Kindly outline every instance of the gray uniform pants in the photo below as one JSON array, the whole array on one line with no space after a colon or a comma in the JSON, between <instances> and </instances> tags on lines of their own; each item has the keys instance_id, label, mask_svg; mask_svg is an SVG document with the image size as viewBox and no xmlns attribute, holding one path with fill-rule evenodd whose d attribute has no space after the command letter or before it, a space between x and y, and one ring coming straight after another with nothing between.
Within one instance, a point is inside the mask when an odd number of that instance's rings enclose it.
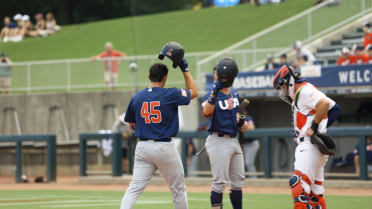
<instances>
[{"instance_id":1,"label":"gray uniform pants","mask_svg":"<svg viewBox=\"0 0 372 209\"><path fill-rule=\"evenodd\" d=\"M206 142L205 146L208 154L211 166L212 174L212 183L211 188L213 192L223 193L228 180L230 180L230 190L241 190L244 185L244 164L243 153L237 138L220 137L213 135L209 135Z\"/></svg>"},{"instance_id":2,"label":"gray uniform pants","mask_svg":"<svg viewBox=\"0 0 372 209\"><path fill-rule=\"evenodd\" d=\"M188 209L186 190L186 186L184 180L184 172L181 160L178 153L174 142L161 142L139 141L136 148L133 176L130 184L122 200L120 209L131 209L135 206L136 201L152 178L155 171L159 169L160 173L165 179L172 193L174 205L175 209Z\"/></svg>"}]
</instances>

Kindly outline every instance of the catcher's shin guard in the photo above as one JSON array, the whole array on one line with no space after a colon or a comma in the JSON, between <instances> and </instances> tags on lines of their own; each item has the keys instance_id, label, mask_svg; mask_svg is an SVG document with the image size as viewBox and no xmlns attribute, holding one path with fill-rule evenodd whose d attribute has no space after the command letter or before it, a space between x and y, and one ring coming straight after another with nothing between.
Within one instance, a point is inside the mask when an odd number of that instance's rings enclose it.
<instances>
[{"instance_id":1,"label":"catcher's shin guard","mask_svg":"<svg viewBox=\"0 0 372 209\"><path fill-rule=\"evenodd\" d=\"M311 182L307 175L297 170L295 170L293 175L289 180L289 184L291 188L292 192L292 197L294 200L294 209L312 209L312 202L310 198L310 190Z\"/></svg>"},{"instance_id":2,"label":"catcher's shin guard","mask_svg":"<svg viewBox=\"0 0 372 209\"><path fill-rule=\"evenodd\" d=\"M313 207L313 209L326 209L326 205L325 200L323 196L324 195L318 195L314 193L311 193L310 195ZM316 181L315 184L317 183Z\"/></svg>"}]
</instances>

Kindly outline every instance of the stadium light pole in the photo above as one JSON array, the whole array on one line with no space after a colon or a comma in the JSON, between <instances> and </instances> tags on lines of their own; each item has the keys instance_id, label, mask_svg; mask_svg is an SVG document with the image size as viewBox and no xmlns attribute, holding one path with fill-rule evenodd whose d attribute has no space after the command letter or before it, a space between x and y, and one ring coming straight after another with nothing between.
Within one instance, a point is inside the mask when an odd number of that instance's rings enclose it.
<instances>
[{"instance_id":1,"label":"stadium light pole","mask_svg":"<svg viewBox=\"0 0 372 209\"><path fill-rule=\"evenodd\" d=\"M135 9L136 5L136 0L131 0L130 7L131 18L132 28L132 36L133 52L135 57L137 54L137 47L136 30L136 22L135 17L136 13Z\"/></svg>"},{"instance_id":2,"label":"stadium light pole","mask_svg":"<svg viewBox=\"0 0 372 209\"><path fill-rule=\"evenodd\" d=\"M135 18L136 12L135 10L136 6L136 0L131 0L130 3L131 22L132 24L132 39L133 51L133 55L136 56L137 54L137 47L136 28L136 22ZM128 65L131 72L131 74L132 80L131 78L132 83L131 87L132 95L134 96L136 92L136 76L138 68L137 64L136 63L136 59Z\"/></svg>"}]
</instances>

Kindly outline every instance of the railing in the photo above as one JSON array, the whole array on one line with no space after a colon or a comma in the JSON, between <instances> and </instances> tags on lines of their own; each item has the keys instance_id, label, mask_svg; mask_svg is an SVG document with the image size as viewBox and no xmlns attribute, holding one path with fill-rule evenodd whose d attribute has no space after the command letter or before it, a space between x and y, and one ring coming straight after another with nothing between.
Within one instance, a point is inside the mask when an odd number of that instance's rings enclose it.
<instances>
[{"instance_id":1,"label":"railing","mask_svg":"<svg viewBox=\"0 0 372 209\"><path fill-rule=\"evenodd\" d=\"M258 138L263 146L261 149L263 152L263 172L257 172L253 175L261 175L265 178L271 178L275 176L287 176L291 175L292 170L288 169L284 171L277 171L273 172L273 163L276 157L278 157L273 155L274 143L281 137L292 141L292 129L288 128L262 128L247 132L246 132L245 137L251 137ZM361 180L368 180L366 141L366 136L372 136L372 127L336 127L328 129L328 134L334 137L358 137L360 146L359 155L360 172L359 177ZM114 139L113 148L113 163L112 172L113 176L121 176L121 146L118 134L80 134L80 175L84 177L87 173L86 160L86 140L97 140L110 137ZM209 133L205 131L190 131L188 132L181 132L176 136L183 139L181 154L185 173L187 177L187 162L186 164L187 152L186 139L200 140L202 146ZM132 170L134 163L135 138L132 138L130 148L129 146L130 166ZM348 173L326 173L326 176L339 178L346 177L358 177L356 174ZM206 155L198 156L198 160L204 161L203 168L207 168L208 161L205 161ZM192 174L205 175L210 175L209 170L200 170ZM287 156L294 156L294 152L289 151L284 153ZM335 139L336 145L340 145L339 140ZM291 160L290 164L294 164Z\"/></svg>"},{"instance_id":2,"label":"railing","mask_svg":"<svg viewBox=\"0 0 372 209\"><path fill-rule=\"evenodd\" d=\"M278 56L283 53L290 51L293 43L297 40L303 41L303 44L308 44L312 41L372 11L372 1L368 0L344 0L340 1L334 0L328 0L286 20L264 30L230 46L201 60L197 63L197 67L201 73L206 73L214 66L221 57L230 56L230 52L243 49L244 50L251 49L249 50L257 51L262 48L273 47L278 49L273 55ZM237 56L232 56L238 62L238 66L243 70L252 70L265 62L266 54L252 53L245 57ZM247 62L242 62L243 58Z\"/></svg>"},{"instance_id":3,"label":"railing","mask_svg":"<svg viewBox=\"0 0 372 209\"><path fill-rule=\"evenodd\" d=\"M273 178L272 165L273 158L272 153L273 146L272 145L273 140L277 140L276 136L277 137L292 138L292 129L286 128L262 128L260 129L253 130L245 133L245 137L249 137L258 138L262 140L263 148L260 148L263 150L264 162L264 169L263 176L266 178ZM327 129L327 133L333 137L359 137L359 143L360 147L359 154L360 155L359 159L360 171L359 178L362 180L368 180L367 157L366 144L367 146L366 139L367 136L372 136L372 127L336 127ZM205 140L208 134L207 132L180 132L178 137L185 139L189 138L193 138L201 140ZM182 159L185 171L187 174L186 159L186 143L183 139ZM341 176L353 177L356 175L348 175L342 174L332 173L331 177L332 176L342 177ZM276 172L275 175L277 176L288 175L288 172ZM288 155L294 155L294 151L293 153L285 153Z\"/></svg>"},{"instance_id":4,"label":"railing","mask_svg":"<svg viewBox=\"0 0 372 209\"><path fill-rule=\"evenodd\" d=\"M142 56L128 56L124 58L116 58L100 59L92 62L89 58L75 59L52 60L42 61L18 62L13 63L12 70L12 85L11 90L13 93L58 92L62 92L98 90L105 90L108 88L104 81L105 65L109 71L112 63L117 62L120 69L119 77L116 88L135 91L137 89L148 86L148 70L151 64L158 62L166 63L170 70L167 83L168 86L184 86L184 81L183 76L179 73L179 69L173 70L169 58L162 61L158 60L157 55L144 55ZM216 52L197 52L193 53L185 53L189 63L190 71L199 85L201 87L205 80L204 75L197 70L196 63L200 60ZM267 48L254 50L250 49L246 50L237 50L229 52L230 55L235 57L240 56L243 63L248 63L247 55L254 54L258 54L263 55L280 50L276 48ZM137 71L131 70L129 66L133 61L137 64ZM209 71L211 73L212 67Z\"/></svg>"},{"instance_id":5,"label":"railing","mask_svg":"<svg viewBox=\"0 0 372 209\"><path fill-rule=\"evenodd\" d=\"M57 162L56 155L57 157L56 140L56 136L54 135L1 135L0 138L0 142L15 142L16 144L16 169L15 176L16 182L20 182L23 180L21 179L22 173L22 142L34 141L45 141L47 144L47 148L46 146L47 152L46 160L47 174L47 179L49 182L56 181L57 169Z\"/></svg>"}]
</instances>

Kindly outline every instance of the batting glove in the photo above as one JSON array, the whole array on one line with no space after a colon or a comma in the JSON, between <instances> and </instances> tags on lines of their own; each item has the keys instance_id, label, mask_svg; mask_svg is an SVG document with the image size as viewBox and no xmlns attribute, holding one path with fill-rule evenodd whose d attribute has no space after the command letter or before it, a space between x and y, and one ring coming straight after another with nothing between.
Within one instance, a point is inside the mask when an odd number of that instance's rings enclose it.
<instances>
[{"instance_id":1,"label":"batting glove","mask_svg":"<svg viewBox=\"0 0 372 209\"><path fill-rule=\"evenodd\" d=\"M180 62L179 66L182 72L188 72L189 71L188 64L187 60L185 58Z\"/></svg>"},{"instance_id":2,"label":"batting glove","mask_svg":"<svg viewBox=\"0 0 372 209\"><path fill-rule=\"evenodd\" d=\"M214 83L214 87L212 91L213 96L214 95L218 95L217 94L223 87L223 82L221 81L216 81L218 82Z\"/></svg>"}]
</instances>

